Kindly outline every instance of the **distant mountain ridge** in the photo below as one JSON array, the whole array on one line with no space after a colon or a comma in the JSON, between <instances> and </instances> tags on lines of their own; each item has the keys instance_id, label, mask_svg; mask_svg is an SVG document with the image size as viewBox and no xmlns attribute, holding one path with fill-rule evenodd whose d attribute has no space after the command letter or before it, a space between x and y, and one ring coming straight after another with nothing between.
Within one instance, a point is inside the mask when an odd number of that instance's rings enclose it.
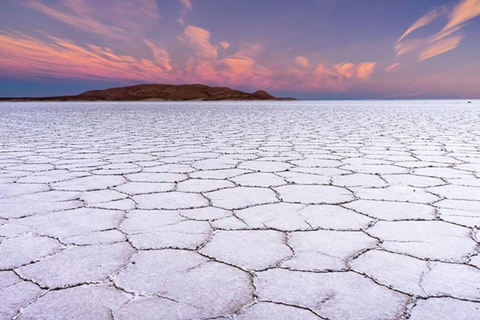
<instances>
[{"instance_id":1,"label":"distant mountain ridge","mask_svg":"<svg viewBox=\"0 0 480 320\"><path fill-rule=\"evenodd\" d=\"M277 98L262 90L259 90L253 93L248 93L224 87L214 87L198 84L173 85L167 84L141 84L130 86L113 88L102 90L94 90L85 92L78 95L53 97L35 98L0 98L0 100L19 101L195 101L193 100L206 101L235 100L297 100L293 98Z\"/></svg>"}]
</instances>

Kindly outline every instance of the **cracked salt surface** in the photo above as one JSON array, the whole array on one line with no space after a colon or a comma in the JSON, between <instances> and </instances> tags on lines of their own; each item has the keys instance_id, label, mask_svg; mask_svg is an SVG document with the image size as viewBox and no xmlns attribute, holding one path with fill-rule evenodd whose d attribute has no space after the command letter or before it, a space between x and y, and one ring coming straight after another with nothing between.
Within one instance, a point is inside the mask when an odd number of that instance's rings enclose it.
<instances>
[{"instance_id":1,"label":"cracked salt surface","mask_svg":"<svg viewBox=\"0 0 480 320\"><path fill-rule=\"evenodd\" d=\"M456 101L355 102L244 102L192 103L0 103L0 319L340 319L446 319L480 319L480 131L476 120L480 117L480 104Z\"/></svg>"}]
</instances>

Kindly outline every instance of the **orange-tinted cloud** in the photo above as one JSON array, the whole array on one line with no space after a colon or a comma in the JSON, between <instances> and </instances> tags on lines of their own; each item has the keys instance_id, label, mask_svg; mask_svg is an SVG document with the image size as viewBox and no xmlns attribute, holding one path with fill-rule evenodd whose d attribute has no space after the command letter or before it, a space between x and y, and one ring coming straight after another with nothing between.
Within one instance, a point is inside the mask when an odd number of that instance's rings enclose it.
<instances>
[{"instance_id":1,"label":"orange-tinted cloud","mask_svg":"<svg viewBox=\"0 0 480 320\"><path fill-rule=\"evenodd\" d=\"M376 64L375 62L364 62L357 65L357 77L360 79L365 80L369 80L374 71Z\"/></svg>"},{"instance_id":2,"label":"orange-tinted cloud","mask_svg":"<svg viewBox=\"0 0 480 320\"><path fill-rule=\"evenodd\" d=\"M418 56L418 61L423 61L434 57L455 49L459 44L463 38L463 36L453 36L436 42L426 49L420 53L419 58Z\"/></svg>"},{"instance_id":3,"label":"orange-tinted cloud","mask_svg":"<svg viewBox=\"0 0 480 320\"><path fill-rule=\"evenodd\" d=\"M355 73L355 64L351 63L346 63L342 64L339 64L335 65L335 69L338 74L348 79L353 77Z\"/></svg>"},{"instance_id":4,"label":"orange-tinted cloud","mask_svg":"<svg viewBox=\"0 0 480 320\"><path fill-rule=\"evenodd\" d=\"M231 46L230 43L223 41L221 42L219 42L220 47L225 50L226 50Z\"/></svg>"},{"instance_id":5,"label":"orange-tinted cloud","mask_svg":"<svg viewBox=\"0 0 480 320\"><path fill-rule=\"evenodd\" d=\"M295 63L300 66L302 67L306 67L309 65L309 61L308 58L307 58L303 56L300 55L295 58Z\"/></svg>"},{"instance_id":6,"label":"orange-tinted cloud","mask_svg":"<svg viewBox=\"0 0 480 320\"><path fill-rule=\"evenodd\" d=\"M226 58L219 61L219 65L223 65L227 69L234 74L244 74L250 70L255 63L255 60L246 58Z\"/></svg>"},{"instance_id":7,"label":"orange-tinted cloud","mask_svg":"<svg viewBox=\"0 0 480 320\"><path fill-rule=\"evenodd\" d=\"M465 0L458 4L454 9L450 16L450 19L446 26L441 31L452 29L480 15L480 0Z\"/></svg>"}]
</instances>

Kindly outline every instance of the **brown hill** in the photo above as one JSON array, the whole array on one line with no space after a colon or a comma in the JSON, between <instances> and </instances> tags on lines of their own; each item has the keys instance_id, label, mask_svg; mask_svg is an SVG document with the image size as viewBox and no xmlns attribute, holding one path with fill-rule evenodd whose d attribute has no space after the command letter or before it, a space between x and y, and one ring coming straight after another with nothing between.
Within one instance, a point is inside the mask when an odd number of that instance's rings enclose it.
<instances>
[{"instance_id":1,"label":"brown hill","mask_svg":"<svg viewBox=\"0 0 480 320\"><path fill-rule=\"evenodd\" d=\"M252 94L224 87L213 87L197 84L178 85L158 84L143 84L138 85L100 90L95 90L89 91L73 96L50 97L44 98L26 98L0 99L3 100L43 101L155 101L159 100L174 101L184 101L195 100L206 101L229 100L296 100L292 98L276 98L264 91L260 90Z\"/></svg>"}]
</instances>

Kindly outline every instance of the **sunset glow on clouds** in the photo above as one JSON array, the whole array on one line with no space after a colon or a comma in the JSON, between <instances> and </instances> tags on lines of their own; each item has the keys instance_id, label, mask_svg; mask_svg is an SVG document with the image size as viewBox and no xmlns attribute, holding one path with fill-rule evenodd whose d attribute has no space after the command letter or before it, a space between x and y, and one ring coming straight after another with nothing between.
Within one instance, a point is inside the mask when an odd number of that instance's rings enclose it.
<instances>
[{"instance_id":1,"label":"sunset glow on clouds","mask_svg":"<svg viewBox=\"0 0 480 320\"><path fill-rule=\"evenodd\" d=\"M277 92L326 93L373 92L382 86L377 82L383 77L392 82L398 71L434 58L455 49L468 39L463 31L468 22L480 15L480 0L465 0L430 8L411 25L406 24L403 30L399 30L394 50L391 54L379 56L376 48L359 53L351 47L342 52L341 57L329 47L315 49L312 44L302 49L290 46L271 48L283 35L261 35L243 39L238 31L231 35L207 20L202 24L196 17L199 11L203 12L200 0L174 0L164 7L164 2L151 0L112 1L100 2L93 0L35 0L15 1L7 0L9 6L19 14L38 16L42 24L18 30L12 26L3 26L0 30L0 76L9 79L32 79L39 82L44 77L70 80L99 81L110 81L121 84L146 82L167 83L198 83L254 89L273 90ZM415 36L424 29L440 22L444 25L429 35ZM318 37L322 37L321 30L314 30L319 33Z\"/></svg>"},{"instance_id":2,"label":"sunset glow on clouds","mask_svg":"<svg viewBox=\"0 0 480 320\"><path fill-rule=\"evenodd\" d=\"M210 31L197 26L185 24L182 19L183 34L177 37L179 43L188 47L188 58L183 63L172 67L172 60L167 49L155 43L150 39L144 39L144 43L148 48L143 56L132 56L118 54L110 48L87 44L78 44L68 39L63 39L44 34L38 37L17 33L5 33L0 35L0 61L5 71L19 75L29 75L81 79L118 79L157 82L191 83L196 82L214 84L243 85L250 84L267 88L279 88L287 86L308 90L322 89L340 91L347 90L348 83L352 81L368 81L374 70L376 62L347 63L337 64L330 67L319 64L311 65L306 57L298 56L291 62L292 66L300 65L302 70L288 70L265 65L256 60L263 46L245 43L227 53L225 51L231 46L225 41L214 42ZM27 1L26 6L42 12L53 18L82 30L114 38L125 36L125 30L120 25L114 26L97 21L91 13L94 4L86 0L69 0L61 5L63 12L36 1ZM152 0L135 0L137 6L146 12L156 12L159 8L152 8ZM193 10L191 2L184 0L179 0L183 6L182 15ZM136 15L130 15L121 22L128 25L136 19ZM159 15L149 14L147 18L159 18Z\"/></svg>"},{"instance_id":3,"label":"sunset glow on clouds","mask_svg":"<svg viewBox=\"0 0 480 320\"><path fill-rule=\"evenodd\" d=\"M167 79L171 70L169 54L163 49L157 47L152 42L146 41L152 52L152 58L137 58L115 54L111 49L92 45L80 46L70 41L49 36L44 39L38 39L23 34L12 33L10 34L0 34L0 62L3 72L19 76L31 75L56 77L70 79L93 79L97 78L108 79L155 80L159 76Z\"/></svg>"}]
</instances>

